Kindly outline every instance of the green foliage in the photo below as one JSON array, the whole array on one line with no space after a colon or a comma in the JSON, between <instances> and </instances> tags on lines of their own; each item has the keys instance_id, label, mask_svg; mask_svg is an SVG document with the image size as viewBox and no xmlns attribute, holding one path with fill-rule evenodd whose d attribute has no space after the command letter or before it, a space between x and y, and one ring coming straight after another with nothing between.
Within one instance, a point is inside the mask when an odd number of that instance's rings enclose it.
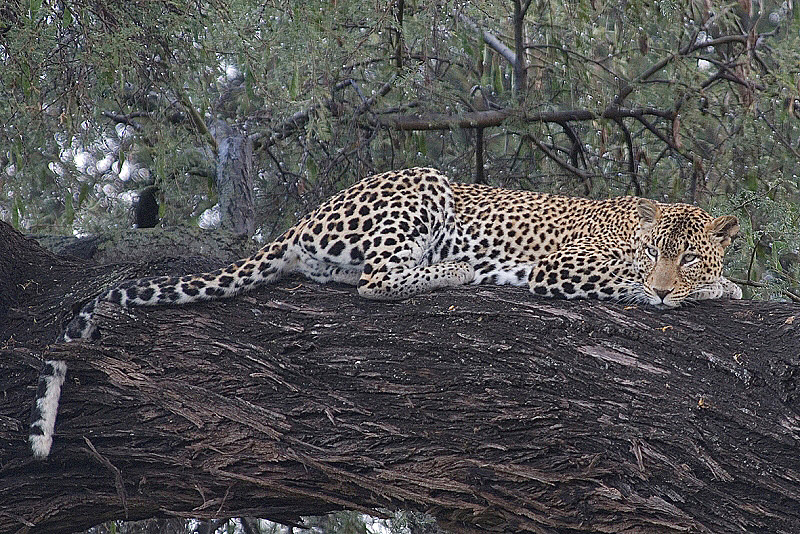
<instances>
[{"instance_id":1,"label":"green foliage","mask_svg":"<svg viewBox=\"0 0 800 534\"><path fill-rule=\"evenodd\" d=\"M256 194L262 236L267 239L336 190L370 173L414 165L436 166L459 180L470 180L474 172L474 130L399 131L392 127L394 116L425 113L452 114L495 109L511 110L513 116L500 127L485 128L484 167L491 183L599 197L634 193L659 199L726 207L747 222L733 266L741 278L791 280L779 258L797 254L797 227L789 217L800 201L800 10L777 0L754 3L660 2L532 1L524 23L525 51L514 50L527 64L527 87L515 95L513 65L482 37L485 29L513 50L513 3L483 0L467 3L406 2L400 19L396 2L208 0L186 3L165 0L15 0L0 9L0 217L33 232L90 232L127 224L132 192L156 182L162 192L165 224L197 220L214 203L215 149L208 128L221 119L255 139ZM531 121L537 113L570 112L594 113L594 118ZM601 115L615 107L643 112L618 119ZM772 244L767 250L760 242L768 234Z\"/></svg>"},{"instance_id":2,"label":"green foliage","mask_svg":"<svg viewBox=\"0 0 800 534\"><path fill-rule=\"evenodd\" d=\"M745 189L725 199L715 210L720 213L737 212L742 227L741 236L734 244L735 254L729 255L730 270L741 278L757 281L758 285L745 288L745 295L761 298L789 300L794 296L800 296L800 257L797 253L800 249L800 207L796 201L790 201L786 198L796 198L797 188L789 183L780 181L765 193Z\"/></svg>"}]
</instances>

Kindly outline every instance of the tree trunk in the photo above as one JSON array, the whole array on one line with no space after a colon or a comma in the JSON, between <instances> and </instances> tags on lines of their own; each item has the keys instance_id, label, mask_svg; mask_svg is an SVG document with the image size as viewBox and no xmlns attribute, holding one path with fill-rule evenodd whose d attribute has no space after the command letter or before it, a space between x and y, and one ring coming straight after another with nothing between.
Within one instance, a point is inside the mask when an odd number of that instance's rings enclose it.
<instances>
[{"instance_id":1,"label":"tree trunk","mask_svg":"<svg viewBox=\"0 0 800 534\"><path fill-rule=\"evenodd\" d=\"M381 516L382 510L402 508L428 511L456 532L514 531L544 533L611 532L645 533L800 532L800 370L800 306L766 302L708 302L668 312L596 302L536 299L522 288L468 287L437 292L398 303L365 302L349 287L288 280L233 299L175 308L122 309L108 305L99 307L100 342L44 345L51 339L26 332L14 336L3 316L0 330L0 532L72 532L111 518L259 516L286 523L303 516L346 507ZM0 291L16 283L19 295L10 314L46 324L53 334L73 303L100 289L79 264L46 289L34 278L23 288L1 268ZM68 360L69 367L50 460L34 462L26 446L26 420L41 358ZM0 243L11 230L0 222ZM53 260L42 250L41 263Z\"/></svg>"},{"instance_id":2,"label":"tree trunk","mask_svg":"<svg viewBox=\"0 0 800 534\"><path fill-rule=\"evenodd\" d=\"M253 143L249 138L229 125L224 120L215 120L213 132L217 145L216 184L219 197L221 227L236 235L245 236L252 236L255 229L253 190L254 173L253 166Z\"/></svg>"},{"instance_id":3,"label":"tree trunk","mask_svg":"<svg viewBox=\"0 0 800 534\"><path fill-rule=\"evenodd\" d=\"M514 30L515 52L515 61L513 62L514 82L513 89L515 97L522 102L526 99L527 85L527 56L524 44L524 19L529 3L528 1L524 7L522 0L514 0L514 12L512 22Z\"/></svg>"}]
</instances>

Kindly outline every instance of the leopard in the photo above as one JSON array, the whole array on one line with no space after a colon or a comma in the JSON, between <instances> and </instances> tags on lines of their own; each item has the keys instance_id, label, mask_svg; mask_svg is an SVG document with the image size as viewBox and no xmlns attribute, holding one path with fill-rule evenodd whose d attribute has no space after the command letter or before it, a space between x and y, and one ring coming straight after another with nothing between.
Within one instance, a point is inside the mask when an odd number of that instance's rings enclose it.
<instances>
[{"instance_id":1,"label":"leopard","mask_svg":"<svg viewBox=\"0 0 800 534\"><path fill-rule=\"evenodd\" d=\"M212 272L182 276L164 276L127 280L104 290L80 310L64 329L63 341L99 339L100 332L93 319L94 309L103 301L124 307L185 304L198 301L226 298L297 272L316 282L337 282L355 286L360 297L381 301L404 300L436 289L473 284L528 286L531 294L541 297L608 300L667 309L702 300L743 297L739 286L722 276L723 256L740 228L735 215L712 216L697 206L626 196L597 200L455 182L433 168L412 168L368 176L324 202L255 254ZM44 363L32 413L29 440L34 456L44 459L50 454L61 388L67 372L65 361L49 360Z\"/></svg>"}]
</instances>

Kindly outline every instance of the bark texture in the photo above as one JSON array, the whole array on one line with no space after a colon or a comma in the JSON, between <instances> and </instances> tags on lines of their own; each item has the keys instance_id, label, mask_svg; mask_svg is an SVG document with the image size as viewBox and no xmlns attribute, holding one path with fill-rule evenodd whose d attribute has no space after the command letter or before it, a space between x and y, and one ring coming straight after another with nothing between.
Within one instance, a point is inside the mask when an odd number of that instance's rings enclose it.
<instances>
[{"instance_id":1,"label":"bark texture","mask_svg":"<svg viewBox=\"0 0 800 534\"><path fill-rule=\"evenodd\" d=\"M378 515L387 508L426 510L455 531L703 533L742 532L800 532L800 306L759 302L706 303L667 313L612 304L537 299L521 288L471 287L437 292L400 303L380 303L360 300L352 288L288 280L231 300L176 308L122 309L109 306L99 308L100 342L45 346L30 330L12 339L5 319L0 325L0 497L0 532L71 532L111 518L260 516L286 522L303 515L348 507ZM34 462L25 444L27 414L41 357L69 361L51 459ZM63 304L50 310L53 317L68 317L71 300L90 297L87 283L54 284ZM21 289L12 312L18 317L43 312L44 293L29 297ZM69 276L82 281L86 272L78 264ZM0 280L3 291L18 278ZM59 321L41 319L55 331ZM97 270L120 274L114 266Z\"/></svg>"}]
</instances>

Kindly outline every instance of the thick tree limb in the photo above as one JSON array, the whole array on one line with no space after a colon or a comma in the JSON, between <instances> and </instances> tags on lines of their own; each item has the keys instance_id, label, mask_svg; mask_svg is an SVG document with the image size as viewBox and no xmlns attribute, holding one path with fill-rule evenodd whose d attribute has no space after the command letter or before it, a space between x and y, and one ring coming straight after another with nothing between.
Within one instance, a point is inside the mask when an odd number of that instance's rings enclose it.
<instances>
[{"instance_id":1,"label":"thick tree limb","mask_svg":"<svg viewBox=\"0 0 800 534\"><path fill-rule=\"evenodd\" d=\"M205 518L250 515L285 520L345 507L377 514L388 508L424 509L461 532L496 530L547 533L606 532L796 532L800 530L800 410L799 385L800 307L790 304L746 302L707 303L667 313L609 304L536 299L520 288L472 287L438 292L395 304L360 300L352 288L287 281L232 300L177 308L131 309L100 307L99 323L104 335L99 343L46 346L26 334L9 341L4 321L0 321L0 386L0 532L72 532L105 519L165 515ZM51 460L37 464L27 452L25 421L40 357L66 359L70 366ZM12 312L18 317L42 308L26 304L48 296L21 291ZM61 294L63 303L89 296L92 289L76 282L77 294ZM73 276L84 276L77 264Z\"/></svg>"},{"instance_id":2,"label":"thick tree limb","mask_svg":"<svg viewBox=\"0 0 800 534\"><path fill-rule=\"evenodd\" d=\"M384 121L399 130L445 130L459 128L481 128L499 126L513 114L506 110L489 110L485 111L467 112L455 115L441 113L429 113L418 115L397 115L385 117Z\"/></svg>"}]
</instances>

